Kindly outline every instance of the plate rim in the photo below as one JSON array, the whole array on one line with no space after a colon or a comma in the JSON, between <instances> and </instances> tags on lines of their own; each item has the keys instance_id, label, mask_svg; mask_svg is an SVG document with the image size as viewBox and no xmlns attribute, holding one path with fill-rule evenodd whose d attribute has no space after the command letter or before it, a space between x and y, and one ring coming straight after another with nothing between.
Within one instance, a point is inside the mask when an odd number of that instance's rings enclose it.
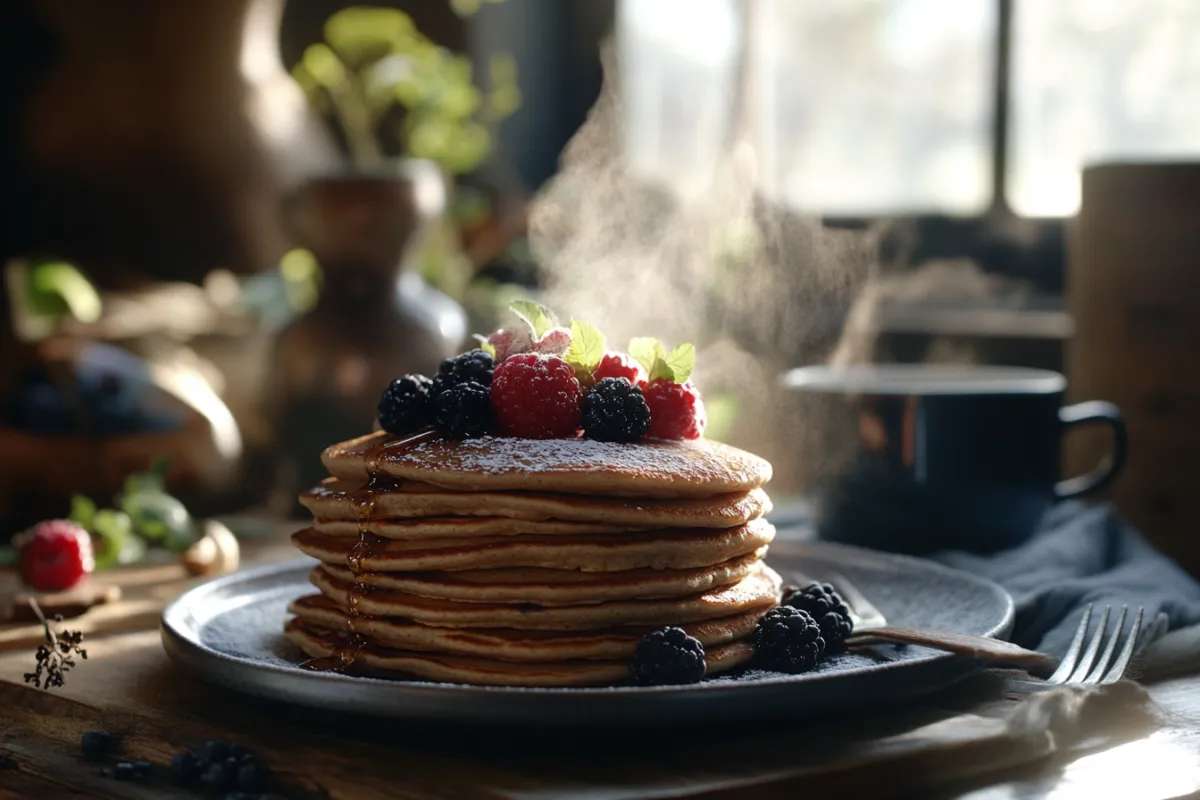
<instances>
[{"instance_id":1,"label":"plate rim","mask_svg":"<svg viewBox=\"0 0 1200 800\"><path fill-rule=\"evenodd\" d=\"M218 683L245 690L248 684L261 688L260 695L282 700L291 695L270 689L264 679L272 675L288 681L327 687L332 680L347 687L379 687L418 696L429 703L445 698L572 698L582 700L623 697L675 698L697 693L708 696L754 689L776 689L805 680L799 676L743 681L715 681L679 686L525 687L480 685L366 677L304 671L293 665L281 665L227 654L202 643L180 623L192 605L233 584L256 581L313 564L315 560L305 557L264 565L212 579L187 590L164 609L159 625L164 648L173 662ZM1004 608L1003 618L983 635L992 638L1004 638L1011 632L1015 618L1015 605L1009 592L988 578L925 559L830 542L786 540L773 543L772 550L789 552L790 557L799 557L807 548L834 553L843 560L848 558L880 565L880 561L899 562L920 571L939 573L960 581L965 580L992 594ZM914 667L912 659L877 664L869 672L878 674ZM938 653L920 660L917 664L928 667L965 658L951 653ZM222 666L217 670L206 668L214 664ZM234 676L225 675L225 669L235 672ZM964 676L970 672L964 662Z\"/></svg>"}]
</instances>

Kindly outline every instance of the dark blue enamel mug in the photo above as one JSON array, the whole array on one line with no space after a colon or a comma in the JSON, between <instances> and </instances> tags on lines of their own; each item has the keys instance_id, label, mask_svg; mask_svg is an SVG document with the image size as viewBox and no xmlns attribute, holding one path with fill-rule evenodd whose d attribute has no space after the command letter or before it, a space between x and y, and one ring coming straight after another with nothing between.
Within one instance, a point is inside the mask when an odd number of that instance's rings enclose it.
<instances>
[{"instance_id":1,"label":"dark blue enamel mug","mask_svg":"<svg viewBox=\"0 0 1200 800\"><path fill-rule=\"evenodd\" d=\"M1064 406L1065 376L1052 371L999 366L888 364L839 367L817 366L795 369L784 375L784 386L803 395L805 412L799 426L825 435L826 453L801 453L801 460L814 456L806 469L806 493L811 500L818 533L823 538L890 550L925 552L948 548L990 552L1018 545L1032 535L1045 511L1054 503L1095 493L1109 485L1122 467L1126 451L1126 430L1116 406L1099 400ZM1070 428L1097 423L1109 426L1114 434L1111 455L1091 473L1061 480L1060 468L1063 434ZM805 442L819 441L821 436L803 436Z\"/></svg>"}]
</instances>

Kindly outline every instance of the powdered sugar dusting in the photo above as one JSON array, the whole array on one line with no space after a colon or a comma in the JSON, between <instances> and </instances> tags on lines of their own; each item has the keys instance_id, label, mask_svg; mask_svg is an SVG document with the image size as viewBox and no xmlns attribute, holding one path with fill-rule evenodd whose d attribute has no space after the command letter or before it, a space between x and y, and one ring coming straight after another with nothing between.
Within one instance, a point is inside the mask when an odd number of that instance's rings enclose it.
<instances>
[{"instance_id":1,"label":"powdered sugar dusting","mask_svg":"<svg viewBox=\"0 0 1200 800\"><path fill-rule=\"evenodd\" d=\"M502 482L505 488L533 488L540 484L551 484L563 490L625 492L630 494L680 491L689 494L711 494L716 492L754 489L770 478L770 465L760 458L728 446L709 441L677 442L608 443L583 438L536 440L517 438L487 437L462 441L435 440L384 455L379 467L395 476L441 484L452 474L466 480L476 477L511 479Z\"/></svg>"}]
</instances>

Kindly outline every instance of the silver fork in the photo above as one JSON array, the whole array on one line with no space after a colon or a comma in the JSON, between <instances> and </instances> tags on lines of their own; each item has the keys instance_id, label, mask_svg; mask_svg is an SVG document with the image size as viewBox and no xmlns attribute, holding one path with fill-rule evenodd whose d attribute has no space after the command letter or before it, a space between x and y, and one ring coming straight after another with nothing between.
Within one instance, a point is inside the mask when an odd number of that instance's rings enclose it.
<instances>
[{"instance_id":1,"label":"silver fork","mask_svg":"<svg viewBox=\"0 0 1200 800\"><path fill-rule=\"evenodd\" d=\"M992 664L1017 666L1043 675L1053 663L1051 657L998 640L942 632L889 627L886 618L848 579L836 572L829 572L825 577L843 596L850 607L855 627L854 638L864 641L874 638L922 645L975 656ZM1093 634L1086 638L1094 608L1089 604L1086 608L1069 650L1045 682L1048 686L1067 685L1103 685L1118 682L1127 669L1136 648L1145 609L1138 607L1127 633L1123 629L1129 607L1123 606L1110 635L1107 628L1112 606L1106 606ZM1162 634L1164 619L1160 616L1147 642Z\"/></svg>"},{"instance_id":2,"label":"silver fork","mask_svg":"<svg viewBox=\"0 0 1200 800\"><path fill-rule=\"evenodd\" d=\"M1070 647L1056 669L1045 681L1048 685L1105 685L1115 683L1123 677L1133 656L1139 636L1144 612L1143 607L1138 607L1128 631L1123 631L1128 608L1123 605L1110 634L1108 627L1112 606L1105 606L1098 623L1089 639L1087 635L1094 607L1090 604L1086 607Z\"/></svg>"}]
</instances>

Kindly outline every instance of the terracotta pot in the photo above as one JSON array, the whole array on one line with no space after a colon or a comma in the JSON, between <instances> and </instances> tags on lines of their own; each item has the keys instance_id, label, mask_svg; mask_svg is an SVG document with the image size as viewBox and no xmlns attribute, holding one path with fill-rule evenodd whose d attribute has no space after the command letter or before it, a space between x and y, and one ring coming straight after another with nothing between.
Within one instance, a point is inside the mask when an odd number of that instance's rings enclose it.
<instances>
[{"instance_id":1,"label":"terracotta pot","mask_svg":"<svg viewBox=\"0 0 1200 800\"><path fill-rule=\"evenodd\" d=\"M410 160L391 163L386 170L370 174L354 173L317 178L306 185L291 202L290 217L297 241L312 252L322 267L323 285L317 307L282 331L276 345L270 391L287 491L304 489L325 475L318 459L322 448L371 430L381 392L393 378L411 372L434 373L441 360L463 350L467 337L466 316L459 305L424 282L414 267L424 229L445 210L446 194L444 178L432 162Z\"/></svg>"}]
</instances>

